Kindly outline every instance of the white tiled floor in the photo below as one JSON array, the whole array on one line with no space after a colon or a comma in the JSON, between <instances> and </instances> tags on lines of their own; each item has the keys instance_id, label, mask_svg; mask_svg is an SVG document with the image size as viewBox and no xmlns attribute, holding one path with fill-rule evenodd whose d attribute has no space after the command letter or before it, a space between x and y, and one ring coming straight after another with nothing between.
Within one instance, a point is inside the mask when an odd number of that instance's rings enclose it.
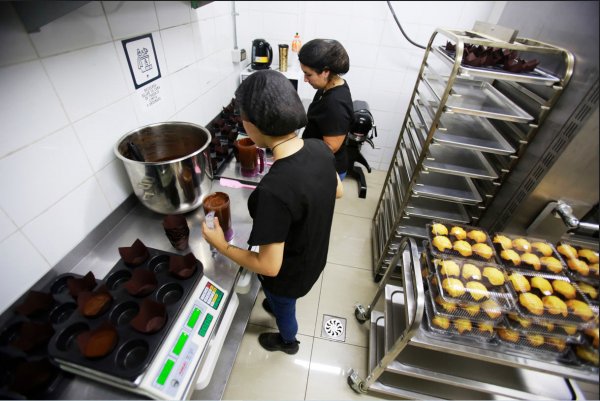
<instances>
[{"instance_id":1,"label":"white tiled floor","mask_svg":"<svg viewBox=\"0 0 600 401\"><path fill-rule=\"evenodd\" d=\"M368 326L359 324L354 316L354 307L357 302L367 306L375 294L377 286L372 277L371 244L371 222L386 176L386 171L374 171L370 174L365 172L367 183L367 199L358 198L358 182L350 176L344 180L345 196L337 201L331 235L328 262L322 275L308 295L298 300L297 309L300 349L296 355L288 355L281 352L269 352L262 349L258 342L258 334L267 331L276 331L275 319L265 312L261 305L265 294L259 293L223 396L224 400L241 399L248 400L283 399L303 400L379 399L370 395L358 395L351 390L346 381L349 369L356 369L361 377L365 377L367 370L368 346ZM333 341L320 336L324 314L347 319L345 342Z\"/></svg>"}]
</instances>

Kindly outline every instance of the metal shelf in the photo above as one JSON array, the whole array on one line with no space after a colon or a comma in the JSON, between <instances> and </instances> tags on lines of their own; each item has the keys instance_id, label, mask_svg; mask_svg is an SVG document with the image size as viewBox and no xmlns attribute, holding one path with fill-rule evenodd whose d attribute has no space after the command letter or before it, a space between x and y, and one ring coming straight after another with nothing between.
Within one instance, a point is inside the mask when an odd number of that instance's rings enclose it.
<instances>
[{"instance_id":1,"label":"metal shelf","mask_svg":"<svg viewBox=\"0 0 600 401\"><path fill-rule=\"evenodd\" d=\"M428 152L429 158L423 161L424 170L429 171L450 174L479 179L493 180L498 178L498 174L486 159L479 151L468 149L451 147L447 147L443 145L435 144L430 146Z\"/></svg>"}]
</instances>

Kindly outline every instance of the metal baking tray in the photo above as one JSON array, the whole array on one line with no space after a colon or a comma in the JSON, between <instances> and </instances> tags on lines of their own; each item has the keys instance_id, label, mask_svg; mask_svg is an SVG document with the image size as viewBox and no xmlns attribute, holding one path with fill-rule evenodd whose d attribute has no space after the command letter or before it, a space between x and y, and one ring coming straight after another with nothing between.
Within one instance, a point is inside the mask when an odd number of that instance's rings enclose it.
<instances>
[{"instance_id":1,"label":"metal baking tray","mask_svg":"<svg viewBox=\"0 0 600 401\"><path fill-rule=\"evenodd\" d=\"M434 144L429 147L428 152L431 158L423 160L423 166L426 171L430 171L481 179L493 180L498 178L498 174L484 156L478 151L469 149L450 147L438 144Z\"/></svg>"},{"instance_id":2,"label":"metal baking tray","mask_svg":"<svg viewBox=\"0 0 600 401\"><path fill-rule=\"evenodd\" d=\"M413 196L409 201L405 210L405 213L409 216L414 216L433 219L445 220L460 223L469 223L470 219L463 205L457 203L418 197Z\"/></svg>"},{"instance_id":3,"label":"metal baking tray","mask_svg":"<svg viewBox=\"0 0 600 401\"><path fill-rule=\"evenodd\" d=\"M427 234L426 225L431 219L422 218L413 216L414 217L403 217L400 222L396 230L395 234L398 236L407 236L420 238L427 239Z\"/></svg>"},{"instance_id":4,"label":"metal baking tray","mask_svg":"<svg viewBox=\"0 0 600 401\"><path fill-rule=\"evenodd\" d=\"M420 174L416 184L413 188L413 191L416 195L425 197L475 205L483 200L475 188L470 178L434 172L426 174Z\"/></svg>"},{"instance_id":5,"label":"metal baking tray","mask_svg":"<svg viewBox=\"0 0 600 401\"><path fill-rule=\"evenodd\" d=\"M461 64L459 71L459 75L505 80L550 86L560 81L561 79L546 72L541 69L537 68L530 72L520 73L513 73L502 69L498 67L478 67L468 66ZM455 60L455 52L450 52L441 47L432 47L433 53L443 61L452 65Z\"/></svg>"},{"instance_id":6,"label":"metal baking tray","mask_svg":"<svg viewBox=\"0 0 600 401\"><path fill-rule=\"evenodd\" d=\"M486 118L461 114L451 114L445 113L441 117L434 135L434 142L450 146L478 150L482 152L504 155L509 155L515 153L515 149L502 135ZM424 103L421 99L417 98L416 103L413 107L427 130L431 125L434 115L433 111L430 106ZM413 117L413 121L418 125L417 121ZM421 112L424 108L425 113Z\"/></svg>"},{"instance_id":7,"label":"metal baking tray","mask_svg":"<svg viewBox=\"0 0 600 401\"><path fill-rule=\"evenodd\" d=\"M445 107L448 112L453 112L473 115L483 117L518 122L528 122L533 120L532 116L524 111L507 97L501 93L488 82L473 81L466 79L456 78L452 87L452 91L445 104ZM431 93L438 105L441 101L440 94L444 93L447 83L444 77L439 77L432 73L427 72L424 75L423 81L426 87Z\"/></svg>"}]
</instances>

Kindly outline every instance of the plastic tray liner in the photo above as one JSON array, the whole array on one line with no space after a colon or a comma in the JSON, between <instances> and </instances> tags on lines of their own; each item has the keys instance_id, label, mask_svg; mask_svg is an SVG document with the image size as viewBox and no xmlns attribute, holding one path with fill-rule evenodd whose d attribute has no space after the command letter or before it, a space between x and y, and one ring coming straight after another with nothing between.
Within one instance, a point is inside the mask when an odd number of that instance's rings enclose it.
<instances>
[{"instance_id":1,"label":"plastic tray liner","mask_svg":"<svg viewBox=\"0 0 600 401\"><path fill-rule=\"evenodd\" d=\"M512 350L530 353L540 353L552 356L562 361L568 360L569 349L569 345L565 340L550 336L546 336L539 334L528 334L510 329L505 327L496 327L496 341L501 344ZM510 339L507 338L505 333L510 333Z\"/></svg>"},{"instance_id":2,"label":"plastic tray liner","mask_svg":"<svg viewBox=\"0 0 600 401\"><path fill-rule=\"evenodd\" d=\"M553 245L544 239L522 236L501 232L497 232L492 237L492 241L496 251L496 257L499 263L510 269L516 269L524 271L531 271L565 276L566 266L564 262Z\"/></svg>"},{"instance_id":3,"label":"plastic tray liner","mask_svg":"<svg viewBox=\"0 0 600 401\"><path fill-rule=\"evenodd\" d=\"M107 311L98 316L91 318L85 317L77 310L57 325L57 329L48 346L49 355L59 363L63 362L124 380L132 382L145 371L162 345L170 329L193 290L203 275L203 268L201 262L197 262L195 272L186 279L177 278L169 272L169 259L171 255L180 256L176 254L155 249L148 248L149 256L145 262L135 267L128 267L121 258L99 284L106 285L113 299ZM118 343L107 355L96 358L88 358L81 353L76 340L78 335L97 328L108 321L117 329ZM146 298L166 305L166 322L158 332L149 334L136 331L130 324L140 310L142 303ZM144 296L134 296L129 294L125 285L131 277L134 269L146 269L155 273L157 285L152 292ZM62 287L58 284L63 278L57 279L55 297L64 301L69 301L70 296L66 290L66 286Z\"/></svg>"},{"instance_id":4,"label":"plastic tray liner","mask_svg":"<svg viewBox=\"0 0 600 401\"><path fill-rule=\"evenodd\" d=\"M66 282L69 277L79 278L83 276L69 275L59 275L53 282L40 288L32 289L27 292L2 314L0 332L0 378L0 393L10 399L20 399L24 398L39 399L51 399L56 398L55 393L65 378L71 375L62 371L50 361L48 353L48 345L63 321L76 311L78 305L68 293ZM60 286L67 296L60 296L55 292ZM96 279L96 285L100 282Z\"/></svg>"},{"instance_id":5,"label":"plastic tray liner","mask_svg":"<svg viewBox=\"0 0 600 401\"><path fill-rule=\"evenodd\" d=\"M445 221L433 220L432 223L427 225L427 233L432 255L440 257L453 257L466 258L472 260L496 263L495 252L489 234L481 228L467 225L463 225ZM432 230L434 224L440 224L444 226L448 233L445 237L449 239L453 247L452 249L444 248L441 251L434 239L436 236ZM491 256L488 258L481 256L472 250L472 246L479 243L470 237L472 231L478 231L484 234L486 238L480 243L488 246L486 250L491 251ZM465 241L468 245L465 252L461 253L453 248L457 241ZM471 253L468 253L469 249Z\"/></svg>"},{"instance_id":6,"label":"plastic tray liner","mask_svg":"<svg viewBox=\"0 0 600 401\"><path fill-rule=\"evenodd\" d=\"M431 300L431 295L425 293L426 328L426 332L434 335L457 339L472 339L484 342L488 342L493 340L495 336L492 325L488 323L478 322L472 322L467 319L448 318L444 316L437 316L433 310ZM485 330L484 332L478 328L483 324L487 325L492 328L492 332ZM462 332L460 332L456 325L460 325ZM444 324L448 327L442 327L438 324Z\"/></svg>"},{"instance_id":7,"label":"plastic tray liner","mask_svg":"<svg viewBox=\"0 0 600 401\"><path fill-rule=\"evenodd\" d=\"M444 300L444 298L440 296L436 276L431 276L427 279L432 310L435 316L440 316L452 319L465 319L470 320L473 324L480 323L486 323L495 326L504 321L504 313L499 305L495 305L490 302L495 302L494 300L488 301L483 308L480 304L467 304L459 302L449 301ZM490 313L486 313L486 308Z\"/></svg>"},{"instance_id":8,"label":"plastic tray liner","mask_svg":"<svg viewBox=\"0 0 600 401\"><path fill-rule=\"evenodd\" d=\"M598 288L600 284L600 274L598 270L598 264L599 254L598 249L586 246L582 246L566 241L559 241L556 245L557 252L564 261L566 265L565 271L570 278L574 280L586 282ZM570 252L573 250L577 251L575 255ZM593 300L598 304L598 297ZM581 267L578 266L583 263Z\"/></svg>"},{"instance_id":9,"label":"plastic tray liner","mask_svg":"<svg viewBox=\"0 0 600 401\"><path fill-rule=\"evenodd\" d=\"M507 277L503 267L492 263L487 263L452 257L434 257L433 261L434 269L434 276L437 282L437 288L441 297L445 301L455 303L461 303L463 307L476 305L483 307L486 302L490 300L495 302L494 308L498 308L503 312L513 310L515 299L508 289ZM489 274L486 270L491 270L502 281L498 284L493 283L483 274ZM485 304L487 308L490 304Z\"/></svg>"},{"instance_id":10,"label":"plastic tray liner","mask_svg":"<svg viewBox=\"0 0 600 401\"><path fill-rule=\"evenodd\" d=\"M594 326L597 315L586 296L581 291L577 285L564 276L508 269L508 287L515 300L516 311L523 317L539 322L567 325L575 325L579 328L588 328ZM547 303L543 301L552 295L557 303ZM572 300L580 312L574 311L569 305Z\"/></svg>"},{"instance_id":11,"label":"plastic tray liner","mask_svg":"<svg viewBox=\"0 0 600 401\"><path fill-rule=\"evenodd\" d=\"M559 338L571 343L582 343L584 339L581 330L578 329L576 325L566 325L556 324L548 322L544 322L523 317L518 312L513 312L505 314L504 327L524 333L542 334L543 335Z\"/></svg>"}]
</instances>

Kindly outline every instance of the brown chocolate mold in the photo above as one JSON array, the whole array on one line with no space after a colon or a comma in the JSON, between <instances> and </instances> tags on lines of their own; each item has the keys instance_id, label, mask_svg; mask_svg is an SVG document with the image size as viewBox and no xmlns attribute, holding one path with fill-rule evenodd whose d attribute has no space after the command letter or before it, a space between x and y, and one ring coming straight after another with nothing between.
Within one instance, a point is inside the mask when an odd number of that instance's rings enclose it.
<instances>
[{"instance_id":1,"label":"brown chocolate mold","mask_svg":"<svg viewBox=\"0 0 600 401\"><path fill-rule=\"evenodd\" d=\"M109 354L115 347L118 341L118 334L116 329L109 321L105 321L96 329L84 332L78 335L76 339L79 350L86 358L98 358Z\"/></svg>"},{"instance_id":2,"label":"brown chocolate mold","mask_svg":"<svg viewBox=\"0 0 600 401\"><path fill-rule=\"evenodd\" d=\"M17 364L14 373L14 379L9 386L10 390L14 391L34 399L40 394L52 384L60 373L57 367L52 364L47 357L42 359L30 361L23 361Z\"/></svg>"},{"instance_id":3,"label":"brown chocolate mold","mask_svg":"<svg viewBox=\"0 0 600 401\"><path fill-rule=\"evenodd\" d=\"M52 326L49 322L42 323L28 322L23 322L20 326L16 334L10 343L10 345L25 352L30 352L42 346L46 345L54 333L54 330Z\"/></svg>"},{"instance_id":4,"label":"brown chocolate mold","mask_svg":"<svg viewBox=\"0 0 600 401\"><path fill-rule=\"evenodd\" d=\"M137 331L148 334L158 332L164 325L167 319L166 308L165 304L148 299L144 299L141 304L140 311L130 322L131 326Z\"/></svg>"},{"instance_id":5,"label":"brown chocolate mold","mask_svg":"<svg viewBox=\"0 0 600 401\"><path fill-rule=\"evenodd\" d=\"M113 298L106 285L103 285L93 292L86 291L79 294L78 301L78 308L81 315L88 317L95 317L100 315L106 311L112 302Z\"/></svg>"},{"instance_id":6,"label":"brown chocolate mold","mask_svg":"<svg viewBox=\"0 0 600 401\"><path fill-rule=\"evenodd\" d=\"M189 244L189 233L190 231L188 226L187 221L184 216L180 215L167 215L163 220L163 226L165 233L173 247L179 250L184 250L188 248Z\"/></svg>"},{"instance_id":7,"label":"brown chocolate mold","mask_svg":"<svg viewBox=\"0 0 600 401\"><path fill-rule=\"evenodd\" d=\"M155 275L152 271L142 268L138 268L133 271L131 279L124 284L124 286L128 293L134 296L145 296L149 294L157 288L157 280Z\"/></svg>"},{"instance_id":8,"label":"brown chocolate mold","mask_svg":"<svg viewBox=\"0 0 600 401\"><path fill-rule=\"evenodd\" d=\"M25 300L14 310L18 313L25 316L32 316L37 315L41 313L48 312L52 307L54 303L54 299L51 294L43 292L35 291L29 291Z\"/></svg>"},{"instance_id":9,"label":"brown chocolate mold","mask_svg":"<svg viewBox=\"0 0 600 401\"><path fill-rule=\"evenodd\" d=\"M184 256L175 255L171 255L169 261L169 272L174 276L181 279L185 279L191 277L195 272L198 264L201 264L192 253L189 253Z\"/></svg>"},{"instance_id":10,"label":"brown chocolate mold","mask_svg":"<svg viewBox=\"0 0 600 401\"><path fill-rule=\"evenodd\" d=\"M77 299L80 293L88 291L92 291L96 286L96 281L93 273L91 271L81 278L68 278L66 281L69 292L74 299Z\"/></svg>"},{"instance_id":11,"label":"brown chocolate mold","mask_svg":"<svg viewBox=\"0 0 600 401\"><path fill-rule=\"evenodd\" d=\"M128 265L132 266L136 266L146 261L149 256L148 248L144 245L142 241L138 239L130 247L119 247L119 253L124 262Z\"/></svg>"}]
</instances>

